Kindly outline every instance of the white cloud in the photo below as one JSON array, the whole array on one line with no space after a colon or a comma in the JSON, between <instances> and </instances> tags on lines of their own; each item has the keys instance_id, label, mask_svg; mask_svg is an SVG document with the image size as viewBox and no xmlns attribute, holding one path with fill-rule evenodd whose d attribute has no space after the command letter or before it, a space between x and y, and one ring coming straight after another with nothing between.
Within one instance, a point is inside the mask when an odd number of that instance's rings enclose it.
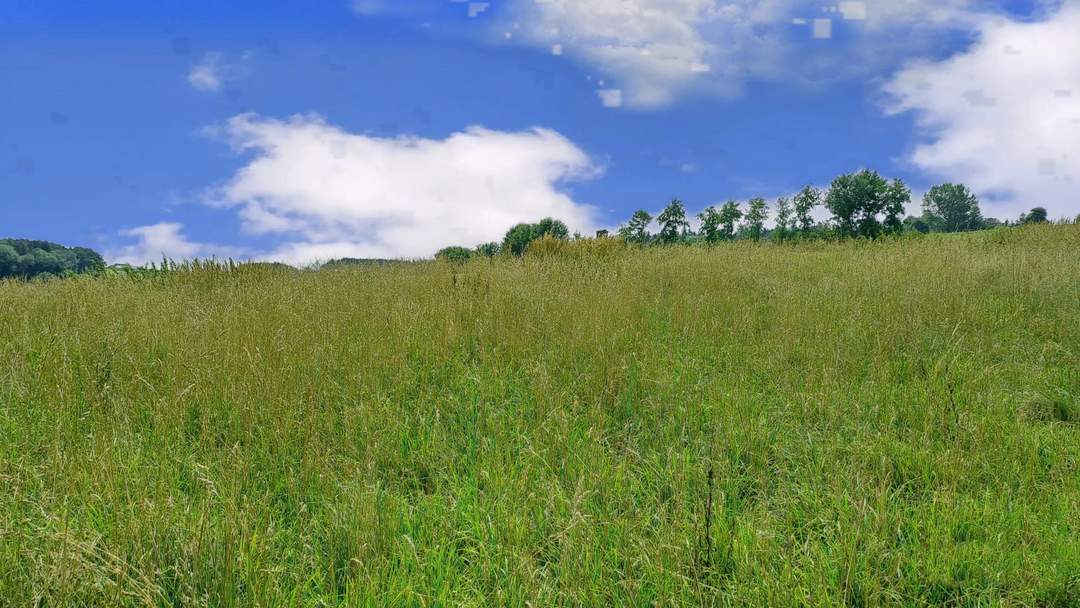
<instances>
[{"instance_id":1,"label":"white cloud","mask_svg":"<svg viewBox=\"0 0 1080 608\"><path fill-rule=\"evenodd\" d=\"M613 108L617 108L623 106L623 97L621 89L598 89L596 92L600 98L604 107Z\"/></svg>"},{"instance_id":2,"label":"white cloud","mask_svg":"<svg viewBox=\"0 0 1080 608\"><path fill-rule=\"evenodd\" d=\"M702 35L701 28L716 8L715 0L596 0L585 2L577 0L519 0L514 18L525 25L523 41L549 49L555 47L620 79L630 105L650 107L669 103L676 92L688 86L701 71L712 48Z\"/></svg>"},{"instance_id":3,"label":"white cloud","mask_svg":"<svg viewBox=\"0 0 1080 608\"><path fill-rule=\"evenodd\" d=\"M204 91L218 91L222 84L223 78L220 72L222 57L221 53L209 52L205 54L200 63L192 67L187 76L189 84L196 89Z\"/></svg>"},{"instance_id":4,"label":"white cloud","mask_svg":"<svg viewBox=\"0 0 1080 608\"><path fill-rule=\"evenodd\" d=\"M594 178L600 171L583 151L557 132L540 128L519 132L501 132L474 126L441 140L412 137L383 138L351 133L327 123L319 116L296 116L283 121L246 114L235 117L213 131L227 140L239 151L253 154L253 158L217 191L211 204L237 210L245 229L253 234L276 235L287 242L267 257L295 263L342 256L391 258L428 256L447 245L472 245L501 238L511 224L552 216L564 220L574 229L588 230L593 226L594 209L576 202L557 187L566 180Z\"/></svg>"},{"instance_id":5,"label":"white cloud","mask_svg":"<svg viewBox=\"0 0 1080 608\"><path fill-rule=\"evenodd\" d=\"M522 32L512 40L569 56L606 74L623 93L624 105L639 108L661 107L694 90L722 96L737 96L748 82L759 80L816 84L846 77L876 75L905 58L936 44L942 29L970 29L981 13L998 10L1005 0L866 0L823 3L818 0L510 0L506 20L523 24ZM850 35L840 38L833 35L841 27ZM495 25L497 31L505 30L505 22Z\"/></svg>"},{"instance_id":6,"label":"white cloud","mask_svg":"<svg viewBox=\"0 0 1080 608\"><path fill-rule=\"evenodd\" d=\"M182 233L184 227L181 223L165 222L121 231L122 236L135 239L134 243L107 252L105 257L114 263L123 263L137 265L160 262L165 258L178 261L191 259L216 257L220 258L241 257L243 251L234 247L189 241Z\"/></svg>"},{"instance_id":7,"label":"white cloud","mask_svg":"<svg viewBox=\"0 0 1080 608\"><path fill-rule=\"evenodd\" d=\"M199 63L191 67L187 77L189 84L197 90L208 92L216 92L221 90L222 86L228 82L241 78L247 73L247 65L253 54L249 51L244 53L239 62L234 63L226 61L225 55L219 52L206 52Z\"/></svg>"},{"instance_id":8,"label":"white cloud","mask_svg":"<svg viewBox=\"0 0 1080 608\"><path fill-rule=\"evenodd\" d=\"M891 113L913 112L926 142L916 148L910 158L914 165L941 178L963 182L991 200L984 202L984 214L1010 217L1039 204L1055 215L1074 215L1080 211L1080 101L1080 3L1075 2L1041 22L1019 22L1002 19L985 19L980 25L980 38L970 49L945 61L915 63L898 73L885 88L892 98Z\"/></svg>"}]
</instances>

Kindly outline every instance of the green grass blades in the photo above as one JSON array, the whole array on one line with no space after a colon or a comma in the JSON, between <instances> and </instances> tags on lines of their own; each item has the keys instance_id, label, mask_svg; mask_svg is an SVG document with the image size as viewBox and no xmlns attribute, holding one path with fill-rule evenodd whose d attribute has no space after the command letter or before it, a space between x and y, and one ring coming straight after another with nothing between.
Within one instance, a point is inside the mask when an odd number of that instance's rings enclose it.
<instances>
[{"instance_id":1,"label":"green grass blades","mask_svg":"<svg viewBox=\"0 0 1080 608\"><path fill-rule=\"evenodd\" d=\"M0 606L1080 606L1080 225L1031 227L877 242L637 248L569 245L543 255L304 271L269 266L187 265L150 277L119 275L0 287Z\"/></svg>"}]
</instances>

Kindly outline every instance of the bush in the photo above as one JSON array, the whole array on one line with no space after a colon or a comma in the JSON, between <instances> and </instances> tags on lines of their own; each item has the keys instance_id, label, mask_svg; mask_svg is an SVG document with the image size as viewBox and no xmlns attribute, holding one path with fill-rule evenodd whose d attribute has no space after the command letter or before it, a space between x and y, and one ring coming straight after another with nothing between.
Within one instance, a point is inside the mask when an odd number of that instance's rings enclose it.
<instances>
[{"instance_id":1,"label":"bush","mask_svg":"<svg viewBox=\"0 0 1080 608\"><path fill-rule=\"evenodd\" d=\"M472 255L472 251L468 248L457 246L450 246L452 247L447 247L437 252L435 257L438 259L454 262L464 262L469 260Z\"/></svg>"}]
</instances>

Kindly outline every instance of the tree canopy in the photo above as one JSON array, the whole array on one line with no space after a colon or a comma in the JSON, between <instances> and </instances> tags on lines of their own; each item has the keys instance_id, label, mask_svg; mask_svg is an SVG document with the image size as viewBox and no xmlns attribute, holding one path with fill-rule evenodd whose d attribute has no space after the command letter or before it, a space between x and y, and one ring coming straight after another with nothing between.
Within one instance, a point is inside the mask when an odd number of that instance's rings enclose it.
<instances>
[{"instance_id":1,"label":"tree canopy","mask_svg":"<svg viewBox=\"0 0 1080 608\"><path fill-rule=\"evenodd\" d=\"M764 225L768 218L768 208L765 199L758 197L751 199L748 203L748 208L744 216L744 224L743 229L747 237L755 241L760 240L764 234L765 230Z\"/></svg>"},{"instance_id":2,"label":"tree canopy","mask_svg":"<svg viewBox=\"0 0 1080 608\"><path fill-rule=\"evenodd\" d=\"M451 246L442 249L436 253L436 258L452 262L464 262L470 259L473 254L473 250L465 247L457 246Z\"/></svg>"},{"instance_id":3,"label":"tree canopy","mask_svg":"<svg viewBox=\"0 0 1080 608\"><path fill-rule=\"evenodd\" d=\"M650 238L648 227L654 218L649 213L643 210L636 210L625 225L619 229L619 235L627 241L640 244L644 244L648 242Z\"/></svg>"},{"instance_id":4,"label":"tree canopy","mask_svg":"<svg viewBox=\"0 0 1080 608\"><path fill-rule=\"evenodd\" d=\"M520 223L514 226L505 234L501 250L517 256L523 255L531 242L548 235L557 239L568 239L569 231L565 223L559 220L551 218L545 218L534 224L526 223Z\"/></svg>"},{"instance_id":5,"label":"tree canopy","mask_svg":"<svg viewBox=\"0 0 1080 608\"><path fill-rule=\"evenodd\" d=\"M679 199L673 199L657 218L660 227L660 231L658 235L659 240L664 243L671 243L676 241L683 237L689 227L684 204Z\"/></svg>"},{"instance_id":6,"label":"tree canopy","mask_svg":"<svg viewBox=\"0 0 1080 608\"><path fill-rule=\"evenodd\" d=\"M825 207L831 212L840 236L856 236L875 238L883 232L899 232L902 228L902 216L905 206L910 200L910 190L899 179L889 182L875 171L863 170L857 173L841 175L833 181L825 197ZM879 218L884 214L884 222Z\"/></svg>"},{"instance_id":7,"label":"tree canopy","mask_svg":"<svg viewBox=\"0 0 1080 608\"><path fill-rule=\"evenodd\" d=\"M801 234L806 235L813 229L815 223L812 216L813 209L820 205L822 200L822 195L820 190L808 185L801 190L793 199L794 223Z\"/></svg>"},{"instance_id":8,"label":"tree canopy","mask_svg":"<svg viewBox=\"0 0 1080 608\"><path fill-rule=\"evenodd\" d=\"M708 243L737 240L799 241L844 238L875 239L883 235L918 234L979 230L1049 221L1047 210L1038 206L1013 221L982 217L976 194L963 184L944 183L932 186L922 197L922 214L918 217L905 215L912 198L912 191L901 179L887 179L874 170L866 169L836 177L824 191L808 184L792 196L781 196L771 205L762 197L753 197L741 204L733 199L721 205L709 205L696 214L697 225L691 228L686 206L679 198L672 199L656 218L643 209L637 210L617 231L618 238L628 243L650 245ZM468 252L470 256L524 255L533 243L547 236L554 240L545 251L565 248L558 241L570 239L568 227L558 219L546 218L538 222L517 224L507 232L502 243L483 244ZM465 257L465 251L449 248L439 252L438 258ZM820 205L832 214L829 220L815 220L815 211ZM608 238L608 229L596 230L597 238ZM654 221L660 226L656 234L649 233ZM576 231L572 238L576 240L584 238Z\"/></svg>"},{"instance_id":9,"label":"tree canopy","mask_svg":"<svg viewBox=\"0 0 1080 608\"><path fill-rule=\"evenodd\" d=\"M91 249L80 247L69 247L46 241L19 239L0 239L0 278L19 278L28 279L40 276L59 276L98 271L105 268L105 263L102 257Z\"/></svg>"},{"instance_id":10,"label":"tree canopy","mask_svg":"<svg viewBox=\"0 0 1080 608\"><path fill-rule=\"evenodd\" d=\"M1019 220L1021 224L1044 223L1048 221L1048 211L1043 207L1035 207L1027 213L1020 216Z\"/></svg>"},{"instance_id":11,"label":"tree canopy","mask_svg":"<svg viewBox=\"0 0 1080 608\"><path fill-rule=\"evenodd\" d=\"M945 232L957 232L981 229L983 222L977 198L964 184L957 184L947 183L933 186L924 196L922 205L925 223L933 230Z\"/></svg>"}]
</instances>

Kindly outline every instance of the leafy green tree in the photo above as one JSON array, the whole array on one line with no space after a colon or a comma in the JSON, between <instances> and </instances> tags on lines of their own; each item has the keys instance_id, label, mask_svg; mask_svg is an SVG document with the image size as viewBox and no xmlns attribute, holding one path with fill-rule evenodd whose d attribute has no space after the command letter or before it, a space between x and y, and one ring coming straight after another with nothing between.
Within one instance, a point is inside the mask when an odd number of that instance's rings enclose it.
<instances>
[{"instance_id":1,"label":"leafy green tree","mask_svg":"<svg viewBox=\"0 0 1080 608\"><path fill-rule=\"evenodd\" d=\"M80 247L75 247L71 249L76 259L76 263L75 272L81 273L102 271L106 266L104 260L98 253L88 248Z\"/></svg>"},{"instance_id":2,"label":"leafy green tree","mask_svg":"<svg viewBox=\"0 0 1080 608\"><path fill-rule=\"evenodd\" d=\"M775 236L778 241L782 241L788 238L795 230L795 223L794 210L792 205L786 197L780 197L776 203L776 225Z\"/></svg>"},{"instance_id":3,"label":"leafy green tree","mask_svg":"<svg viewBox=\"0 0 1080 608\"><path fill-rule=\"evenodd\" d=\"M822 194L820 190L808 185L803 188L799 193L795 195L793 202L795 218L794 219L798 230L804 236L808 235L813 228L815 223L812 216L812 211L822 203Z\"/></svg>"},{"instance_id":4,"label":"leafy green tree","mask_svg":"<svg viewBox=\"0 0 1080 608\"><path fill-rule=\"evenodd\" d=\"M743 213L740 208L739 203L733 200L730 200L724 204L720 210L718 219L722 238L726 240L731 240L735 238L737 223L743 218Z\"/></svg>"},{"instance_id":5,"label":"leafy green tree","mask_svg":"<svg viewBox=\"0 0 1080 608\"><path fill-rule=\"evenodd\" d=\"M1021 215L1019 220L1021 224L1025 224L1044 223L1048 221L1048 213L1046 209L1042 207L1034 207L1030 212Z\"/></svg>"},{"instance_id":6,"label":"leafy green tree","mask_svg":"<svg viewBox=\"0 0 1080 608\"><path fill-rule=\"evenodd\" d=\"M464 262L470 259L472 255L472 251L468 248L457 246L451 246L442 249L436 253L435 257L438 259L454 262Z\"/></svg>"},{"instance_id":7,"label":"leafy green tree","mask_svg":"<svg viewBox=\"0 0 1080 608\"><path fill-rule=\"evenodd\" d=\"M924 216L932 229L947 232L957 232L981 229L983 222L977 198L964 184L957 184L947 183L933 186L924 196L922 204Z\"/></svg>"},{"instance_id":8,"label":"leafy green tree","mask_svg":"<svg viewBox=\"0 0 1080 608\"><path fill-rule=\"evenodd\" d=\"M626 241L635 243L644 244L650 240L650 235L648 231L648 227L653 219L651 215L642 209L634 212L627 224L619 229L619 235Z\"/></svg>"},{"instance_id":9,"label":"leafy green tree","mask_svg":"<svg viewBox=\"0 0 1080 608\"><path fill-rule=\"evenodd\" d=\"M550 235L555 238L560 239L565 239L569 238L569 230L564 222L549 217L543 219L535 225L535 238L541 238L546 235Z\"/></svg>"},{"instance_id":10,"label":"leafy green tree","mask_svg":"<svg viewBox=\"0 0 1080 608\"><path fill-rule=\"evenodd\" d=\"M537 238L535 225L528 223L519 223L509 229L505 235L501 247L502 251L507 252L516 256L522 256L530 243Z\"/></svg>"},{"instance_id":11,"label":"leafy green tree","mask_svg":"<svg viewBox=\"0 0 1080 608\"><path fill-rule=\"evenodd\" d=\"M497 256L500 252L501 248L499 243L495 242L489 242L477 246L474 253L479 256L489 257L489 258Z\"/></svg>"},{"instance_id":12,"label":"leafy green tree","mask_svg":"<svg viewBox=\"0 0 1080 608\"><path fill-rule=\"evenodd\" d=\"M701 222L700 234L704 237L705 241L711 244L723 239L721 212L717 210L715 206L709 206L697 215Z\"/></svg>"},{"instance_id":13,"label":"leafy green tree","mask_svg":"<svg viewBox=\"0 0 1080 608\"><path fill-rule=\"evenodd\" d=\"M61 260L54 252L42 249L34 249L31 253L32 259L32 263L35 269L34 274L49 273L55 275L61 273L63 266Z\"/></svg>"},{"instance_id":14,"label":"leafy green tree","mask_svg":"<svg viewBox=\"0 0 1080 608\"><path fill-rule=\"evenodd\" d=\"M545 218L536 224L520 223L514 226L506 233L501 247L502 251L508 252L516 256L520 256L524 254L530 243L547 235L560 240L567 239L569 235L569 231L566 225L562 221L551 218Z\"/></svg>"},{"instance_id":15,"label":"leafy green tree","mask_svg":"<svg viewBox=\"0 0 1080 608\"><path fill-rule=\"evenodd\" d=\"M900 219L905 199L910 200L910 191L898 179L890 183L874 171L864 170L857 173L839 176L832 183L828 192L825 196L825 206L832 214L838 233L842 236L859 236L869 238L874 238L881 234L884 227L893 232L903 225ZM882 213L886 213L887 226L883 226L878 218Z\"/></svg>"},{"instance_id":16,"label":"leafy green tree","mask_svg":"<svg viewBox=\"0 0 1080 608\"><path fill-rule=\"evenodd\" d=\"M765 199L759 197L751 199L748 203L748 209L745 215L743 229L747 237L756 241L761 239L764 233L764 225L768 218L768 208Z\"/></svg>"},{"instance_id":17,"label":"leafy green tree","mask_svg":"<svg viewBox=\"0 0 1080 608\"><path fill-rule=\"evenodd\" d=\"M929 223L922 217L908 216L903 221L903 229L908 232L913 232L923 234L928 234L931 230Z\"/></svg>"},{"instance_id":18,"label":"leafy green tree","mask_svg":"<svg viewBox=\"0 0 1080 608\"><path fill-rule=\"evenodd\" d=\"M889 234L900 234L903 230L902 219L907 206L911 201L911 192L901 179L894 179L889 185L886 191L884 207L885 218L883 223L885 232Z\"/></svg>"},{"instance_id":19,"label":"leafy green tree","mask_svg":"<svg viewBox=\"0 0 1080 608\"><path fill-rule=\"evenodd\" d=\"M689 225L686 216L685 208L682 202L677 199L673 199L657 218L660 228L658 239L664 243L672 243L680 239L685 235Z\"/></svg>"},{"instance_id":20,"label":"leafy green tree","mask_svg":"<svg viewBox=\"0 0 1080 608\"><path fill-rule=\"evenodd\" d=\"M20 257L17 251L9 244L0 242L0 278L16 276L19 267Z\"/></svg>"}]
</instances>

